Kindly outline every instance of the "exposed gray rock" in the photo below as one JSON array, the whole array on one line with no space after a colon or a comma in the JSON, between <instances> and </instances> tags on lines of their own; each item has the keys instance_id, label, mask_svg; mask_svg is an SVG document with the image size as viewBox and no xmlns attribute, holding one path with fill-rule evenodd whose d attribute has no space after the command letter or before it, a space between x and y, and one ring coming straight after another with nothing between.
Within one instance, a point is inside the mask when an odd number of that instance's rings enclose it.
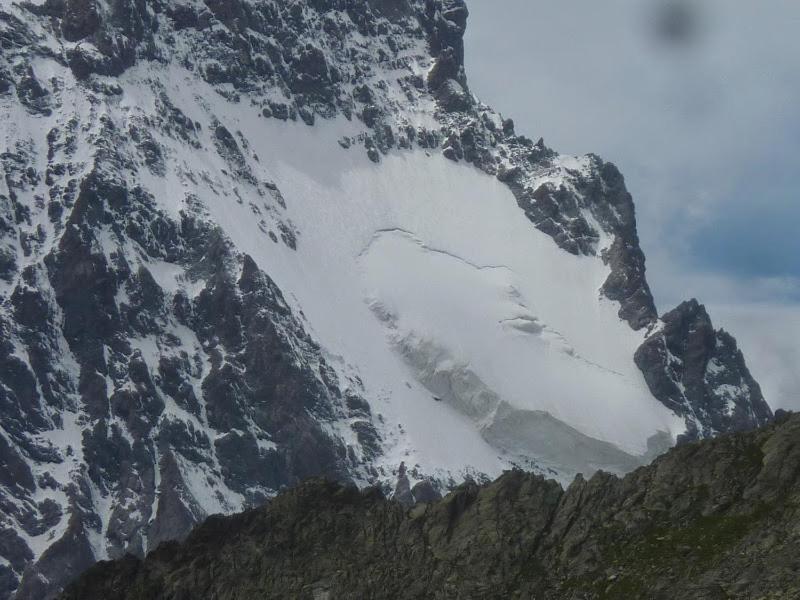
<instances>
[{"instance_id":1,"label":"exposed gray rock","mask_svg":"<svg viewBox=\"0 0 800 600\"><path fill-rule=\"evenodd\" d=\"M66 0L63 4L63 12L50 10L51 14L56 15L61 17L61 30L62 34L67 41L76 42L82 39L90 36L97 32L101 24L101 20L95 0Z\"/></svg>"},{"instance_id":2,"label":"exposed gray rock","mask_svg":"<svg viewBox=\"0 0 800 600\"><path fill-rule=\"evenodd\" d=\"M406 471L406 467L404 463L401 463L398 471L397 480L393 495L394 499L405 507L409 507L415 505L415 498L412 492L409 480Z\"/></svg>"},{"instance_id":3,"label":"exposed gray rock","mask_svg":"<svg viewBox=\"0 0 800 600\"><path fill-rule=\"evenodd\" d=\"M636 363L642 371L653 395L678 414L686 418L688 439L710 436L723 431L743 431L763 425L772 418L772 413L762 394L758 384L751 375L733 337L725 331L716 331L705 308L694 299L682 304L662 317L662 325L653 332L635 354Z\"/></svg>"}]
</instances>

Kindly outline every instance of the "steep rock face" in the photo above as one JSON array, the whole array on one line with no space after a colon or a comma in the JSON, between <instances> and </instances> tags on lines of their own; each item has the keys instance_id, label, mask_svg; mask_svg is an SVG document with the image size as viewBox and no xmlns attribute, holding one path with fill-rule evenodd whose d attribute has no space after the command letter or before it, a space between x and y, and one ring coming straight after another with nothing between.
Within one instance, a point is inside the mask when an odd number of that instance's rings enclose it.
<instances>
[{"instance_id":1,"label":"steep rock face","mask_svg":"<svg viewBox=\"0 0 800 600\"><path fill-rule=\"evenodd\" d=\"M321 473L345 480L358 475L357 456L323 425L356 413L346 405L336 377L273 283L247 255L237 254L215 226L185 211L177 221L158 209L146 192L119 179L125 172L127 159L106 146L81 182L70 211L59 240L38 264L27 265L9 300L14 321L4 323L9 333L2 356L3 429L10 442L2 447L10 493L4 497L6 524L18 522L29 541L49 532L53 542L35 565L27 565L18 597L41 597L102 554L113 556L145 550L163 540L179 537L207 514L259 503L279 488ZM165 289L164 268L181 269L184 284ZM65 503L34 500L45 489L63 496ZM15 339L27 349L27 362L9 341ZM369 430L369 411L362 403L358 410ZM63 441L49 437L53 429L63 431Z\"/></svg>"},{"instance_id":2,"label":"steep rock face","mask_svg":"<svg viewBox=\"0 0 800 600\"><path fill-rule=\"evenodd\" d=\"M660 325L637 351L635 357L654 396L686 419L688 438L708 437L722 431L743 431L764 423L771 418L771 412L761 393L760 388L749 372L733 337L724 331L715 330L705 308L693 300L684 303L662 317Z\"/></svg>"},{"instance_id":3,"label":"steep rock face","mask_svg":"<svg viewBox=\"0 0 800 600\"><path fill-rule=\"evenodd\" d=\"M408 598L677 598L791 598L800 593L796 576L800 563L795 550L800 539L796 523L800 490L800 417L794 415L762 430L684 445L622 479L599 472L588 481L579 477L565 492L555 482L513 471L487 486L467 484L440 500L406 509L399 503L385 500L375 488L361 491L317 480L281 495L262 508L229 518L213 517L196 530L184 544L165 544L142 561L133 557L96 565L66 590L63 600L88 600L115 597L127 600L185 597Z\"/></svg>"},{"instance_id":4,"label":"steep rock face","mask_svg":"<svg viewBox=\"0 0 800 600\"><path fill-rule=\"evenodd\" d=\"M472 165L508 187L526 220L577 261L605 263L591 299L601 295L633 329L661 336L638 242L633 202L616 167L595 156L566 157L515 132L512 124L470 94L465 73L463 38L468 12L462 0L335 0L277 1L46 0L6 4L0 11L0 166L0 557L0 597L45 598L94 560L147 552L163 540L180 538L210 513L240 511L311 475L394 487L397 465L408 458L404 425L375 411L392 381L405 393L413 376L399 368L367 374L316 339L323 326L305 316L310 297L337 295L340 280L304 296L276 280L323 279L329 268L313 269L293 261L313 241L318 221L332 220L336 227L322 233L321 256L342 240L332 234L357 225L388 192L384 183L368 190L345 224L314 214L297 228L298 203L320 197L319 212L342 179L308 169L313 146L324 146L325 159L362 153L377 171L425 153L455 169ZM730 418L725 404L694 392L683 398L650 381L662 366L661 355L644 352L641 366L656 397L702 435L753 426L769 418L769 410L749 378ZM490 468L519 464L546 471L536 444L523 439L552 422L592 450L598 441L542 412L505 410L505 420L483 424ZM619 372L581 355L556 331L530 312L510 275L499 288L513 335L529 335L549 353L616 382ZM398 486L406 500L434 497L472 471L458 467L412 464ZM726 337L721 351L684 353L689 382L707 355L717 356L731 373L745 369ZM644 461L602 440L599 444L624 471ZM361 252L380 228L396 227L400 209L389 205L386 218L359 243ZM285 155L291 168L277 184L273 157ZM684 346L691 331L680 327L670 334L670 346ZM735 376L713 373L708 386L734 385ZM409 160L400 188L421 168ZM431 405L431 390L422 386L414 397ZM283 186L310 174L287 198ZM310 143L300 148L300 129L308 126ZM454 381L453 374L434 369L436 376ZM366 374L379 381L367 393Z\"/></svg>"}]
</instances>

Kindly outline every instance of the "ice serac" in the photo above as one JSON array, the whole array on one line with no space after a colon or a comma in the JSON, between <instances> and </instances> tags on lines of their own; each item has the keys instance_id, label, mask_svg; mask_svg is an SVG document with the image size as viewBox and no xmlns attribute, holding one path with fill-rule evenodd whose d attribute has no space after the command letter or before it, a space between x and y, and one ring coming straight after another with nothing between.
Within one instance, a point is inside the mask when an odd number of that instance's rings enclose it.
<instances>
[{"instance_id":1,"label":"ice serac","mask_svg":"<svg viewBox=\"0 0 800 600\"><path fill-rule=\"evenodd\" d=\"M633 202L616 167L595 156L568 157L526 137L468 90L463 41L468 12L460 0L34 0L0 5L0 416L0 598L47 598L95 560L148 552L163 540L178 539L209 514L241 511L312 475L397 489L406 502L432 497L468 477L479 479L514 465L567 480L580 471L626 471L648 460L684 432L696 437L757 425L771 416L731 337L714 331L704 314L657 317L637 236Z\"/></svg>"}]
</instances>

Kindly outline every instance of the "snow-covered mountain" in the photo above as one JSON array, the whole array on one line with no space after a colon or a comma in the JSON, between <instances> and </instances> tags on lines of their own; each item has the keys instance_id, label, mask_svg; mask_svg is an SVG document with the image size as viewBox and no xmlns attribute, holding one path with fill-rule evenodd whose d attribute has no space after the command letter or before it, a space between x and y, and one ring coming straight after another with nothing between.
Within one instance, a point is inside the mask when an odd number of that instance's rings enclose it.
<instances>
[{"instance_id":1,"label":"snow-covered mountain","mask_svg":"<svg viewBox=\"0 0 800 600\"><path fill-rule=\"evenodd\" d=\"M515 132L514 125L470 94L462 62L467 10L461 0L57 0L1 2L0 7L0 130L3 136L0 194L0 597L46 598L95 560L148 551L213 513L240 511L313 474L393 489L398 473L410 492L445 488L466 477L492 476L513 465L567 480L578 472L631 470L678 440L762 425L772 415L731 336L714 330L702 305L686 303L659 319L647 284L632 200L617 169L596 156L566 157Z\"/></svg>"}]
</instances>

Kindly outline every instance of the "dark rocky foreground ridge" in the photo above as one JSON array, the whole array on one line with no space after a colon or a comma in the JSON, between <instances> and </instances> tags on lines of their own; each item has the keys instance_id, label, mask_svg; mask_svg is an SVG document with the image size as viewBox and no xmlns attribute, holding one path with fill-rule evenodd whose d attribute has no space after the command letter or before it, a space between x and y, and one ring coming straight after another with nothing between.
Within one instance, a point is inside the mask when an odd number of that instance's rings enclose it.
<instances>
[{"instance_id":1,"label":"dark rocky foreground ridge","mask_svg":"<svg viewBox=\"0 0 800 600\"><path fill-rule=\"evenodd\" d=\"M520 472L508 472L489 485L465 484L442 500L405 509L373 488L361 491L316 479L281 495L263 507L230 517L211 517L182 543L164 543L143 561L131 556L95 566L65 590L61 600L143 600L285 598L505 598L792 599L800 595L800 415L781 415L775 423L760 430L682 445L622 479L599 472L588 481L578 477L566 491L553 481Z\"/></svg>"}]
</instances>

